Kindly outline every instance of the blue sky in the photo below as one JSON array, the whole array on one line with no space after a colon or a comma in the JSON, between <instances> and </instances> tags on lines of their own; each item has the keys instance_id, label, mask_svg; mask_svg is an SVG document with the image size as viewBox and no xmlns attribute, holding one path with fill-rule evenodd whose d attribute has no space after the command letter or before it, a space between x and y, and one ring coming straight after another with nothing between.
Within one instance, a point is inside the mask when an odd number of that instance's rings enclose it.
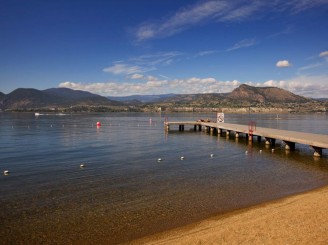
<instances>
[{"instance_id":1,"label":"blue sky","mask_svg":"<svg viewBox=\"0 0 328 245\"><path fill-rule=\"evenodd\" d=\"M270 1L206 0L201 1L187 0L172 1L164 0L82 0L78 1L68 0L49 1L45 0L0 0L0 92L9 93L19 87L42 89L57 87L64 87L83 90L107 96L117 96L138 94L191 93L206 93L229 92L243 83L255 86L277 86L308 97L328 97L328 0L274 0Z\"/></svg>"}]
</instances>

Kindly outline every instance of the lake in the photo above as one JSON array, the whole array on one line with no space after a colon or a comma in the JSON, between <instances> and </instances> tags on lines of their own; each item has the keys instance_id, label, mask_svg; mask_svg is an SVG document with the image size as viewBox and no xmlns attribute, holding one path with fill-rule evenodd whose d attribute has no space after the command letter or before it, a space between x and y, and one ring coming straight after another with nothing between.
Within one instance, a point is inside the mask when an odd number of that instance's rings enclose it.
<instances>
[{"instance_id":1,"label":"lake","mask_svg":"<svg viewBox=\"0 0 328 245\"><path fill-rule=\"evenodd\" d=\"M202 118L215 118L216 114L184 113L161 114L157 113L135 113L69 114L65 115L51 114L42 114L37 117L32 113L2 113L0 115L0 211L0 232L1 244L117 244L228 212L298 193L314 189L328 184L328 162L327 149L323 150L323 158L313 158L313 151L306 145L296 145L296 151L286 153L281 143L277 142L274 153L262 143L255 141L250 146L244 138L237 139L209 135L203 131L199 132L189 131L187 127L184 132L173 131L165 132L163 123L167 118L171 121L190 121ZM255 121L257 126L322 134L328 134L328 114L283 114L278 116L269 114L250 115L246 114L225 114L226 123L248 124L249 120ZM11 172L7 175L2 174L5 169ZM102 127L96 127L96 122L101 122Z\"/></svg>"}]
</instances>

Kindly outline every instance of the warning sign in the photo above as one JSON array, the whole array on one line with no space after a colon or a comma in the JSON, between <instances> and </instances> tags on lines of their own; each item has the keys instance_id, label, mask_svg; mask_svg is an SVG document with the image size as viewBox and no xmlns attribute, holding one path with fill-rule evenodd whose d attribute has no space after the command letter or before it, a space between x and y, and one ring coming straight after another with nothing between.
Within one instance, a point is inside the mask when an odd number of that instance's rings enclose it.
<instances>
[{"instance_id":1,"label":"warning sign","mask_svg":"<svg viewBox=\"0 0 328 245\"><path fill-rule=\"evenodd\" d=\"M219 123L223 123L224 121L224 113L217 113L217 122Z\"/></svg>"}]
</instances>

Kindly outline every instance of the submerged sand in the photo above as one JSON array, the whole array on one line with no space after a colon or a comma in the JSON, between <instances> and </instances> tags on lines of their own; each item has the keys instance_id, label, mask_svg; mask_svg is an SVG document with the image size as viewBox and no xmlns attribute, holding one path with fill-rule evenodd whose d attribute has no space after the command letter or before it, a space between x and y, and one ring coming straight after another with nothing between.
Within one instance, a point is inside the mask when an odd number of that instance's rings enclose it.
<instances>
[{"instance_id":1,"label":"submerged sand","mask_svg":"<svg viewBox=\"0 0 328 245\"><path fill-rule=\"evenodd\" d=\"M195 224L190 225L137 240L130 244L328 244L328 186L314 191L293 196L276 201L237 211L221 216L208 219Z\"/></svg>"}]
</instances>

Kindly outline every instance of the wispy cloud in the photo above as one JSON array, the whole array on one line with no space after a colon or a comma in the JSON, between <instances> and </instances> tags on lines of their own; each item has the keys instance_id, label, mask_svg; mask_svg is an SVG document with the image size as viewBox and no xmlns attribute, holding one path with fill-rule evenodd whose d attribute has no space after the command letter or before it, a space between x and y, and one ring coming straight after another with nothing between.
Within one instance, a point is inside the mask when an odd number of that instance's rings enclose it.
<instances>
[{"instance_id":1,"label":"wispy cloud","mask_svg":"<svg viewBox=\"0 0 328 245\"><path fill-rule=\"evenodd\" d=\"M242 48L250 47L256 44L257 42L255 38L251 38L253 39L246 39L242 40L235 44L230 48L229 48L225 51L231 51L236 50Z\"/></svg>"},{"instance_id":2,"label":"wispy cloud","mask_svg":"<svg viewBox=\"0 0 328 245\"><path fill-rule=\"evenodd\" d=\"M161 52L154 54L140 55L142 56L134 57L130 58L125 61L115 62L109 67L103 69L103 71L117 75L123 75L140 74L155 70L156 70L161 66L165 66L169 65L179 56L184 54L180 52L171 52ZM132 77L132 75L131 78L136 79Z\"/></svg>"},{"instance_id":3,"label":"wispy cloud","mask_svg":"<svg viewBox=\"0 0 328 245\"><path fill-rule=\"evenodd\" d=\"M217 50L205 50L207 51L202 51L196 54L196 57L201 56L205 56L214 54L220 52Z\"/></svg>"},{"instance_id":4,"label":"wispy cloud","mask_svg":"<svg viewBox=\"0 0 328 245\"><path fill-rule=\"evenodd\" d=\"M216 18L221 11L229 6L225 1L206 1L194 5L185 7L179 10L175 13L169 17L164 18L162 21L154 22L150 22L142 23L137 29L135 34L138 41L141 41L154 38L166 37L182 31L189 28L194 25Z\"/></svg>"},{"instance_id":5,"label":"wispy cloud","mask_svg":"<svg viewBox=\"0 0 328 245\"><path fill-rule=\"evenodd\" d=\"M268 11L283 12L292 14L296 14L311 8L325 4L327 4L327 0L293 0L289 1L281 0L276 0L271 2L254 0L246 1L211 0L201 1L193 5L185 6L169 16L164 16L160 19L156 21L150 21L142 23L135 28L135 36L138 42L157 38L164 38L174 35L198 25L210 22L224 23L229 22L242 22L257 18L262 18L266 15Z\"/></svg>"},{"instance_id":6,"label":"wispy cloud","mask_svg":"<svg viewBox=\"0 0 328 245\"><path fill-rule=\"evenodd\" d=\"M150 67L151 66L158 66L171 64L176 57L184 55L183 54L183 53L175 51L170 51L172 52L160 52L153 54L149 54L143 55L136 57L130 58L129 61L137 64L138 65Z\"/></svg>"},{"instance_id":7,"label":"wispy cloud","mask_svg":"<svg viewBox=\"0 0 328 245\"><path fill-rule=\"evenodd\" d=\"M319 67L323 65L323 63L314 63L316 64L311 64L306 66L300 67L299 70L302 71L313 69Z\"/></svg>"},{"instance_id":8,"label":"wispy cloud","mask_svg":"<svg viewBox=\"0 0 328 245\"><path fill-rule=\"evenodd\" d=\"M314 7L321 6L319 5L327 4L327 0L293 0L291 1L287 1L285 2L287 5L291 10L293 14L297 14L298 13Z\"/></svg>"},{"instance_id":9,"label":"wispy cloud","mask_svg":"<svg viewBox=\"0 0 328 245\"><path fill-rule=\"evenodd\" d=\"M235 6L230 2L231 5L227 8L226 8L224 13L220 13L223 15L219 18L219 21L224 22L233 21L237 21L237 22L246 20L251 17L253 13L261 9L265 4L259 1L252 1L251 4L247 3L244 5L235 5Z\"/></svg>"},{"instance_id":10,"label":"wispy cloud","mask_svg":"<svg viewBox=\"0 0 328 245\"><path fill-rule=\"evenodd\" d=\"M305 71L313 69L327 65L328 65L328 51L324 51L319 54L314 55L306 59L307 60L316 60L316 63L309 64L305 66L299 68L298 70L301 71Z\"/></svg>"},{"instance_id":11,"label":"wispy cloud","mask_svg":"<svg viewBox=\"0 0 328 245\"><path fill-rule=\"evenodd\" d=\"M266 38L273 38L278 36L290 34L293 30L293 27L291 26L289 26L283 30L279 32L273 33Z\"/></svg>"},{"instance_id":12,"label":"wispy cloud","mask_svg":"<svg viewBox=\"0 0 328 245\"><path fill-rule=\"evenodd\" d=\"M143 69L139 66L125 64L121 63L122 64L113 64L113 65L103 69L104 72L107 72L115 74L126 74L128 75L134 73L139 73L143 72Z\"/></svg>"}]
</instances>

